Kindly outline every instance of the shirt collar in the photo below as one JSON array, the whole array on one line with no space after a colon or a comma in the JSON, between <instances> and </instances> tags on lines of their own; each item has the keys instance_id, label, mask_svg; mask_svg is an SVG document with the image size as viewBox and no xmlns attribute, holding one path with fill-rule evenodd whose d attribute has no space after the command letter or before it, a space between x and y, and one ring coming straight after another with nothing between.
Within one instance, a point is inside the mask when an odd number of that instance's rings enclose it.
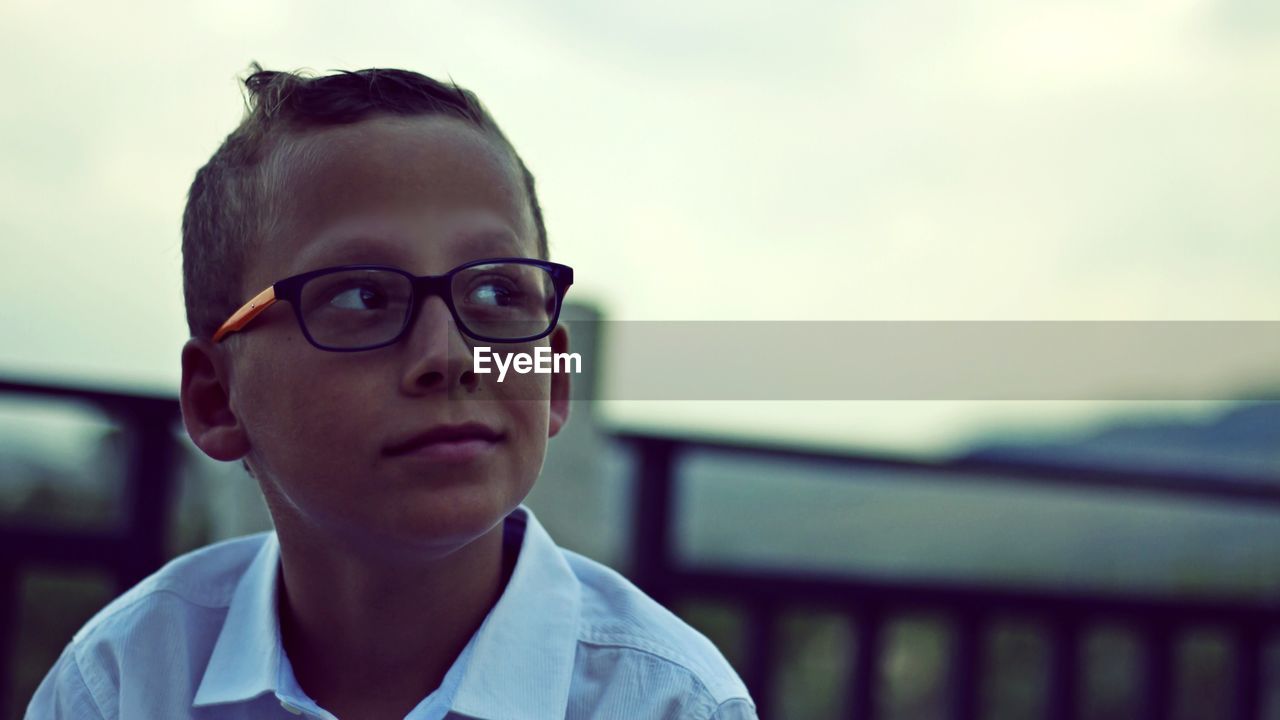
<instances>
[{"instance_id":1,"label":"shirt collar","mask_svg":"<svg viewBox=\"0 0 1280 720\"><path fill-rule=\"evenodd\" d=\"M522 505L507 518L507 532L525 532L517 562L506 589L478 631L470 665L454 699L454 711L485 720L519 720L532 717L542 718L565 717L577 646L581 597L579 581L559 549L528 508Z\"/></svg>"},{"instance_id":2,"label":"shirt collar","mask_svg":"<svg viewBox=\"0 0 1280 720\"><path fill-rule=\"evenodd\" d=\"M521 505L504 520L506 533L524 535L515 567L505 590L472 639L471 656L454 698L453 711L485 720L513 720L530 717L564 717L575 660L581 598L579 582L559 549L527 506ZM194 707L248 700L264 693L277 691L283 653L280 637L276 600L280 560L278 538L272 531L235 590L226 618L194 700Z\"/></svg>"},{"instance_id":3,"label":"shirt collar","mask_svg":"<svg viewBox=\"0 0 1280 720\"><path fill-rule=\"evenodd\" d=\"M277 583L280 561L278 538L274 531L267 534L263 545L237 585L221 630L193 703L194 707L247 700L275 689L283 652L280 636L276 601Z\"/></svg>"}]
</instances>

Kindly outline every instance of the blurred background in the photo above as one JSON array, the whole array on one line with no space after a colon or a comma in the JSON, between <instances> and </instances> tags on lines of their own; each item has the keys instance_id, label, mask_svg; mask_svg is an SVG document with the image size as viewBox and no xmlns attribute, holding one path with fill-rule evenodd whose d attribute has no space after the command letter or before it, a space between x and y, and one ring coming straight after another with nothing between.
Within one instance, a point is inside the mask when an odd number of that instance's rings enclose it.
<instances>
[{"instance_id":1,"label":"blurred background","mask_svg":"<svg viewBox=\"0 0 1280 720\"><path fill-rule=\"evenodd\" d=\"M279 0L105 4L10 0L0 7L0 58L7 69L0 120L0 450L0 712L16 718L74 630L117 593L180 551L270 526L256 488L237 465L212 463L192 447L174 418L180 345L187 339L181 292L180 218L189 181L241 117L238 79L253 59L270 69L408 67L476 90L537 177L554 259L574 266L574 342L608 351L602 321L883 320L1277 321L1280 280L1280 82L1280 5L1252 0L800 3L385 3L376 8ZM608 364L588 367L568 431L556 440L530 504L561 544L619 568L714 639L750 684L764 718L1280 717L1280 404L1249 401L1259 378L1240 378L1238 401L612 401Z\"/></svg>"}]
</instances>

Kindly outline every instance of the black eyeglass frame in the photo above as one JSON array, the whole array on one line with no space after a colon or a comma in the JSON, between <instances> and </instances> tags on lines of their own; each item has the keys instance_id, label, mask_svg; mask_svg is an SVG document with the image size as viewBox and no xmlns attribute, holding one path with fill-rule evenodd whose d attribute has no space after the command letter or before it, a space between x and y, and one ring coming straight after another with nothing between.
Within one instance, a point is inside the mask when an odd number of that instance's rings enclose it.
<instances>
[{"instance_id":1,"label":"black eyeglass frame","mask_svg":"<svg viewBox=\"0 0 1280 720\"><path fill-rule=\"evenodd\" d=\"M569 266L544 260L520 257L500 257L475 260L456 267L441 275L418 276L393 266L363 264L336 266L309 271L280 280L236 312L213 337L216 343L229 333L240 331L255 317L276 301L283 300L292 306L299 327L307 341L318 349L331 352L360 352L393 345L401 340L416 320L426 299L436 295L442 298L461 332L472 339L485 342L518 343L535 341L552 333L556 327L566 293L573 282L573 270ZM399 331L387 341L353 348L327 346L317 341L310 333L303 317L301 294L303 286L313 278L353 270L372 270L393 272L407 278L411 284L410 308ZM501 338L486 336L472 331L461 318L452 296L452 279L459 273L474 267L499 263L533 266L546 271L551 278L556 298L555 309L546 329L538 334L516 338Z\"/></svg>"}]
</instances>

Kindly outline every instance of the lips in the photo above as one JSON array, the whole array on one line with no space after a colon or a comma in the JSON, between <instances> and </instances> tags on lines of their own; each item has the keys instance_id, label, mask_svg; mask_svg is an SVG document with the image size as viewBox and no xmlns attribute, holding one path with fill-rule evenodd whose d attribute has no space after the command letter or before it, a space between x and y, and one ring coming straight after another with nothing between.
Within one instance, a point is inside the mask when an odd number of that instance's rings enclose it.
<instances>
[{"instance_id":1,"label":"lips","mask_svg":"<svg viewBox=\"0 0 1280 720\"><path fill-rule=\"evenodd\" d=\"M388 455L403 455L428 449L434 446L457 446L471 444L491 444L503 440L503 434L488 426L480 423L467 423L456 425L441 425L408 437L387 447L383 452Z\"/></svg>"}]
</instances>

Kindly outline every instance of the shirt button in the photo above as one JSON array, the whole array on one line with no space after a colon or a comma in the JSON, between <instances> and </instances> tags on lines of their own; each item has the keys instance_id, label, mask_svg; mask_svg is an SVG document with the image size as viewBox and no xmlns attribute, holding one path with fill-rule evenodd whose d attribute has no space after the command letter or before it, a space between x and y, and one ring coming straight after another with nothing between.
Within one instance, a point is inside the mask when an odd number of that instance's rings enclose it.
<instances>
[{"instance_id":1,"label":"shirt button","mask_svg":"<svg viewBox=\"0 0 1280 720\"><path fill-rule=\"evenodd\" d=\"M287 702L282 700L280 705L288 712L295 715L302 715L302 710Z\"/></svg>"}]
</instances>

